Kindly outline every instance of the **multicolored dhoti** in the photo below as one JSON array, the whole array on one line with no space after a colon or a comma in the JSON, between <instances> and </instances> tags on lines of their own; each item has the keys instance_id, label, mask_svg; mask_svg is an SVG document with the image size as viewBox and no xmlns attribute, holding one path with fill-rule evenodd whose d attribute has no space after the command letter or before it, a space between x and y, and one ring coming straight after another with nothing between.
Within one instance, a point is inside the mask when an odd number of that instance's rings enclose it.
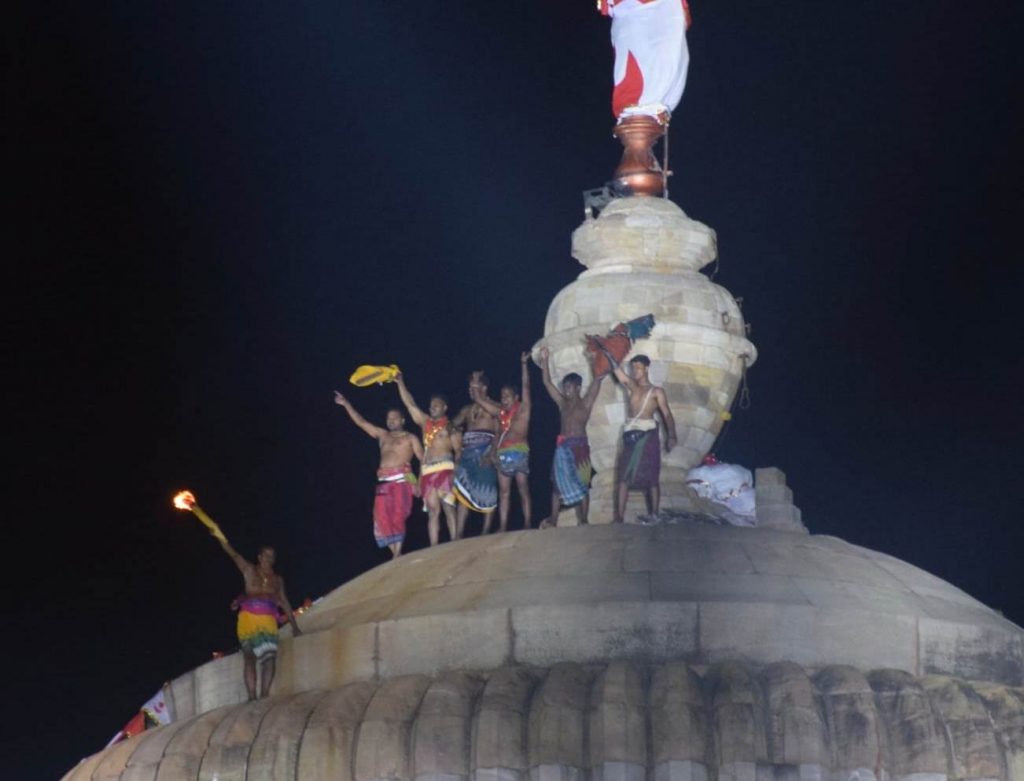
<instances>
[{"instance_id":1,"label":"multicolored dhoti","mask_svg":"<svg viewBox=\"0 0 1024 781\"><path fill-rule=\"evenodd\" d=\"M440 500L448 504L455 504L455 498L452 489L455 464L451 458L444 458L439 460L425 462L422 466L421 471L420 488L421 496L426 500L432 491L436 491ZM424 512L429 510L424 500Z\"/></svg>"},{"instance_id":2,"label":"multicolored dhoti","mask_svg":"<svg viewBox=\"0 0 1024 781\"><path fill-rule=\"evenodd\" d=\"M278 606L275 601L262 598L247 597L240 602L237 623L237 634L243 653L253 655L259 660L272 659L276 656L278 644Z\"/></svg>"},{"instance_id":3,"label":"multicolored dhoti","mask_svg":"<svg viewBox=\"0 0 1024 781\"><path fill-rule=\"evenodd\" d=\"M382 548L403 541L406 533L406 521L411 512L416 480L409 465L396 468L379 469L377 473L378 481L376 488L373 514L374 526L374 535L378 546Z\"/></svg>"},{"instance_id":4,"label":"multicolored dhoti","mask_svg":"<svg viewBox=\"0 0 1024 781\"><path fill-rule=\"evenodd\" d=\"M623 433L622 450L620 460L619 481L624 482L631 488L648 488L657 486L660 478L661 448L657 423L653 420L640 420L627 425Z\"/></svg>"},{"instance_id":5,"label":"multicolored dhoti","mask_svg":"<svg viewBox=\"0 0 1024 781\"><path fill-rule=\"evenodd\" d=\"M498 460L498 468L502 475L511 477L517 473L529 474L529 445L525 442L503 443L499 447L497 452Z\"/></svg>"},{"instance_id":6,"label":"multicolored dhoti","mask_svg":"<svg viewBox=\"0 0 1024 781\"><path fill-rule=\"evenodd\" d=\"M576 436L570 437L559 435L557 439L552 468L552 479L561 497L562 503L568 506L576 504L583 500L588 494L593 471L590 456L589 442L586 436Z\"/></svg>"},{"instance_id":7,"label":"multicolored dhoti","mask_svg":"<svg viewBox=\"0 0 1024 781\"><path fill-rule=\"evenodd\" d=\"M482 513L492 512L497 506L498 493L497 488L497 475L494 465L484 458L494 439L494 433L487 431L467 431L463 436L462 453L455 472L455 498L470 509Z\"/></svg>"}]
</instances>

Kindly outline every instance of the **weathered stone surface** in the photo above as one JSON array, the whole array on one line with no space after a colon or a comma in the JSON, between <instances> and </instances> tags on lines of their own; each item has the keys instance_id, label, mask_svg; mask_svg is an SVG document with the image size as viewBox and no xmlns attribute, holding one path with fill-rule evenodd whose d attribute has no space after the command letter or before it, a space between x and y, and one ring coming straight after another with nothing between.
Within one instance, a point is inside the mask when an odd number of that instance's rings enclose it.
<instances>
[{"instance_id":1,"label":"weathered stone surface","mask_svg":"<svg viewBox=\"0 0 1024 781\"><path fill-rule=\"evenodd\" d=\"M593 777L608 780L637 776L643 779L647 761L647 738L646 719L648 710L643 671L635 665L620 662L611 664L598 674L591 688L589 718L589 765Z\"/></svg>"},{"instance_id":2,"label":"weathered stone surface","mask_svg":"<svg viewBox=\"0 0 1024 781\"><path fill-rule=\"evenodd\" d=\"M440 615L410 617L400 620L381 622L378 629L378 662L380 674L385 677L413 673L433 674L443 669L489 669L503 665L509 660L511 645L508 614L506 610L444 613Z\"/></svg>"},{"instance_id":3,"label":"weathered stone surface","mask_svg":"<svg viewBox=\"0 0 1024 781\"><path fill-rule=\"evenodd\" d=\"M188 781L211 778L322 781L515 781L557 779L564 781L706 781L725 778L772 781L1001 779L1019 781L1024 733L1024 690L940 676L918 678L896 670L861 671L847 666L830 666L815 672L787 661L760 667L734 661L699 667L679 660L653 664L618 662L590 665L563 662L550 668L506 667L483 673L444 672L434 677L407 676L231 706L148 732L89 758L65 778Z\"/></svg>"},{"instance_id":4,"label":"weathered stone surface","mask_svg":"<svg viewBox=\"0 0 1024 781\"><path fill-rule=\"evenodd\" d=\"M171 741L176 735L189 722L185 721L176 721L159 730L152 730L145 732L141 735L137 747L128 760L127 766L120 777L124 781L155 781L160 763L166 753Z\"/></svg>"},{"instance_id":5,"label":"weathered stone surface","mask_svg":"<svg viewBox=\"0 0 1024 781\"><path fill-rule=\"evenodd\" d=\"M721 768L729 768L728 775L745 776L753 772L754 763L768 760L763 716L765 709L762 694L754 678L744 665L728 661L716 668L710 677L712 722L714 729L718 763Z\"/></svg>"},{"instance_id":6,"label":"weathered stone surface","mask_svg":"<svg viewBox=\"0 0 1024 781\"><path fill-rule=\"evenodd\" d=\"M984 683L975 683L971 686L982 700L993 726L997 733L1003 752L1007 778L1024 779L1024 689L1015 689Z\"/></svg>"},{"instance_id":7,"label":"weathered stone surface","mask_svg":"<svg viewBox=\"0 0 1024 781\"><path fill-rule=\"evenodd\" d=\"M776 765L826 765L828 760L821 705L817 700L813 685L803 668L793 662L780 662L769 666L762 677L768 713L766 728L769 761Z\"/></svg>"},{"instance_id":8,"label":"weathered stone surface","mask_svg":"<svg viewBox=\"0 0 1024 781\"><path fill-rule=\"evenodd\" d=\"M440 675L428 688L419 709L413 733L413 759L417 781L432 779L467 779L470 773L471 724L474 706L482 686L482 679L464 673L451 672Z\"/></svg>"},{"instance_id":9,"label":"weathered stone surface","mask_svg":"<svg viewBox=\"0 0 1024 781\"><path fill-rule=\"evenodd\" d=\"M168 743L163 757L160 762L156 776L157 781L175 781L182 778L193 779L198 778L201 764L214 732L224 720L230 718L238 706L217 709L186 721L183 726Z\"/></svg>"},{"instance_id":10,"label":"weathered stone surface","mask_svg":"<svg viewBox=\"0 0 1024 781\"><path fill-rule=\"evenodd\" d=\"M1003 759L994 728L983 699L972 688L961 681L943 676L929 676L922 679L922 685L943 722L950 742L952 765L951 775L961 778L1005 778Z\"/></svg>"},{"instance_id":11,"label":"weathered stone surface","mask_svg":"<svg viewBox=\"0 0 1024 781\"><path fill-rule=\"evenodd\" d=\"M830 765L845 774L868 774L876 779L882 760L880 741L881 725L875 709L873 692L863 673L849 666L832 666L821 671L815 679L822 698L832 757Z\"/></svg>"},{"instance_id":12,"label":"weathered stone surface","mask_svg":"<svg viewBox=\"0 0 1024 781\"><path fill-rule=\"evenodd\" d=\"M709 663L735 658L760 665L785 660L813 668L844 663L862 669L893 668L912 674L933 673L1013 684L1024 684L1024 631L953 586L900 560L828 537L804 536L762 528L740 528L689 521L655 526L615 525L511 533L451 543L386 564L333 591L300 618L305 633L298 638L283 637L273 694L288 694L410 674L434 675L447 670L489 670L512 664L549 666L558 662L665 661L679 657ZM184 718L245 699L239 655L207 663L171 682L169 689L175 718Z\"/></svg>"},{"instance_id":13,"label":"weathered stone surface","mask_svg":"<svg viewBox=\"0 0 1024 781\"><path fill-rule=\"evenodd\" d=\"M896 670L879 670L869 674L868 679L875 694L876 708L884 726L881 734L885 738L883 749L887 765L895 776L903 777L922 772L943 774L948 766L948 750L942 724L937 717L925 692L914 677L905 672Z\"/></svg>"},{"instance_id":14,"label":"weathered stone surface","mask_svg":"<svg viewBox=\"0 0 1024 781\"><path fill-rule=\"evenodd\" d=\"M327 692L317 691L283 697L264 716L257 735L251 743L245 778L268 778L306 781L296 774L299 748L311 714Z\"/></svg>"},{"instance_id":15,"label":"weathered stone surface","mask_svg":"<svg viewBox=\"0 0 1024 781\"><path fill-rule=\"evenodd\" d=\"M667 508L692 508L693 496L685 487L686 470L699 463L715 441L745 369L756 361L756 349L747 338L741 310L729 292L698 272L716 257L715 232L687 216L669 200L628 198L613 201L597 219L588 219L573 235L573 255L589 269L554 298L546 318L544 343L550 347L553 374L558 378L573 370L590 381L590 371L582 350L585 334L605 334L615 323L653 313L657 324L651 336L634 347L652 359L651 380L665 388L676 424L680 444L662 459L662 505ZM608 522L612 518L613 470L625 413L624 397L618 385L607 381L601 388L588 425L592 459L598 473L591 491L591 522Z\"/></svg>"},{"instance_id":16,"label":"weathered stone surface","mask_svg":"<svg viewBox=\"0 0 1024 781\"><path fill-rule=\"evenodd\" d=\"M353 758L355 754L354 742L368 705L377 688L376 684L354 683L335 689L319 700L309 718L300 743L296 775L303 781L353 781Z\"/></svg>"},{"instance_id":17,"label":"weathered stone surface","mask_svg":"<svg viewBox=\"0 0 1024 781\"><path fill-rule=\"evenodd\" d=\"M362 719L357 738L355 760L355 781L413 781L412 760L409 750L409 741L412 733L414 717L430 682L426 676L404 676L383 682L374 695Z\"/></svg>"},{"instance_id":18,"label":"weathered stone surface","mask_svg":"<svg viewBox=\"0 0 1024 781\"><path fill-rule=\"evenodd\" d=\"M696 648L697 616L696 605L665 603L638 602L634 603L606 603L573 608L567 606L525 607L511 611L512 630L514 637L514 661L525 664L550 665L562 659L596 662L609 659L671 658L681 650Z\"/></svg>"},{"instance_id":19,"label":"weathered stone surface","mask_svg":"<svg viewBox=\"0 0 1024 781\"><path fill-rule=\"evenodd\" d=\"M669 781L693 775L695 781L706 771L706 764L714 759L708 754L709 736L708 709L698 676L690 667L682 663L676 662L657 666L652 673L650 693L652 760Z\"/></svg>"},{"instance_id":20,"label":"weathered stone surface","mask_svg":"<svg viewBox=\"0 0 1024 781\"><path fill-rule=\"evenodd\" d=\"M512 740L509 736L525 736L529 719L531 695L540 678L538 673L524 667L501 668L489 676L481 698L473 732L472 764L480 781L520 781L530 767L526 741Z\"/></svg>"},{"instance_id":21,"label":"weathered stone surface","mask_svg":"<svg viewBox=\"0 0 1024 781\"><path fill-rule=\"evenodd\" d=\"M514 533L439 546L421 558L389 564L339 589L301 617L303 637L283 636L272 700L213 706L243 695L240 657L210 662L170 683L175 723L113 747L70 771L68 778L172 781L213 777L359 781L624 781L704 781L727 778L755 781L935 781L990 778L1024 781L1024 701L1020 629L949 584L891 557L832 538L712 525L692 520L655 526L615 525ZM947 676L913 677L937 669Z\"/></svg>"},{"instance_id":22,"label":"weathered stone surface","mask_svg":"<svg viewBox=\"0 0 1024 781\"><path fill-rule=\"evenodd\" d=\"M586 667L573 664L559 664L551 668L535 694L531 706L528 728L528 754L531 770L547 767L558 768L566 766L581 773L588 765L584 750L584 738L587 728L587 706L592 674Z\"/></svg>"}]
</instances>

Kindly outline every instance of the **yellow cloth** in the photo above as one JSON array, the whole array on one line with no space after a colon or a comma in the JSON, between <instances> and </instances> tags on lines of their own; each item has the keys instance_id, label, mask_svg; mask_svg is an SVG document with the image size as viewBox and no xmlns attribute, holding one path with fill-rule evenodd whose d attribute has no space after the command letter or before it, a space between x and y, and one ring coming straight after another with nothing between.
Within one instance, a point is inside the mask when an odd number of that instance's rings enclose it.
<instances>
[{"instance_id":1,"label":"yellow cloth","mask_svg":"<svg viewBox=\"0 0 1024 781\"><path fill-rule=\"evenodd\" d=\"M267 655L272 656L276 654L278 642L278 627L276 616L264 613L251 612L243 606L238 615L237 626L237 635L243 649L250 652L259 659Z\"/></svg>"},{"instance_id":2,"label":"yellow cloth","mask_svg":"<svg viewBox=\"0 0 1024 781\"><path fill-rule=\"evenodd\" d=\"M396 365L383 366L367 365L360 365L353 373L350 378L350 383L359 387L365 387L375 384L381 384L394 381L400 370Z\"/></svg>"}]
</instances>

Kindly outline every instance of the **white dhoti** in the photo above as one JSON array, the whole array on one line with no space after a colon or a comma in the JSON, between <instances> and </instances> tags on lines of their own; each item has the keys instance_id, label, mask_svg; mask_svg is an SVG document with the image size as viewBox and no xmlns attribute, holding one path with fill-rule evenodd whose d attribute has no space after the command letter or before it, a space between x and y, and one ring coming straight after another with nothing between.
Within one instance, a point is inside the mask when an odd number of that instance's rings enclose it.
<instances>
[{"instance_id":1,"label":"white dhoti","mask_svg":"<svg viewBox=\"0 0 1024 781\"><path fill-rule=\"evenodd\" d=\"M613 103L613 113L618 119L640 114L658 118L673 111L680 101L686 82L689 60L686 32L688 24L686 3L682 0L609 0L601 9L612 18L611 38L615 51Z\"/></svg>"}]
</instances>

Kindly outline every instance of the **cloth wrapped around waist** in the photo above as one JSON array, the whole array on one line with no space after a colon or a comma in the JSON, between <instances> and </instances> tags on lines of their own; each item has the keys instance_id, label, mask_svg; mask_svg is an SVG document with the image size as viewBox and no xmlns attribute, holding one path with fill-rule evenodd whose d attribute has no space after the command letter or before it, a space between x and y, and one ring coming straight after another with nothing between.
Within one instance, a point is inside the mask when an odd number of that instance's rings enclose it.
<instances>
[{"instance_id":1,"label":"cloth wrapped around waist","mask_svg":"<svg viewBox=\"0 0 1024 781\"><path fill-rule=\"evenodd\" d=\"M421 469L420 490L425 500L429 498L430 494L435 491L439 494L441 500L448 504L454 504L455 498L452 492L452 484L455 466L454 460L447 458L443 458L435 461L429 461L423 464ZM424 513L430 509L424 503Z\"/></svg>"},{"instance_id":2,"label":"cloth wrapped around waist","mask_svg":"<svg viewBox=\"0 0 1024 781\"><path fill-rule=\"evenodd\" d=\"M462 454L456 467L454 484L456 498L471 510L487 513L496 509L498 499L497 480L497 472L490 460L484 458L496 435L492 431L471 430L464 433L462 440Z\"/></svg>"},{"instance_id":3,"label":"cloth wrapped around waist","mask_svg":"<svg viewBox=\"0 0 1024 781\"><path fill-rule=\"evenodd\" d=\"M524 441L503 441L499 447L497 453L500 472L506 476L511 476L517 473L529 474L529 445Z\"/></svg>"},{"instance_id":4,"label":"cloth wrapped around waist","mask_svg":"<svg viewBox=\"0 0 1024 781\"><path fill-rule=\"evenodd\" d=\"M406 533L406 520L411 512L414 493L417 489L417 481L408 464L400 467L379 469L377 473L378 482L375 493L374 510L374 535L379 548L403 541Z\"/></svg>"},{"instance_id":5,"label":"cloth wrapped around waist","mask_svg":"<svg viewBox=\"0 0 1024 781\"><path fill-rule=\"evenodd\" d=\"M660 477L661 453L660 439L657 424L654 420L637 420L630 423L651 425L643 427L638 426L631 428L629 423L623 433L619 480L626 483L630 488L648 488L658 485Z\"/></svg>"},{"instance_id":6,"label":"cloth wrapped around waist","mask_svg":"<svg viewBox=\"0 0 1024 781\"><path fill-rule=\"evenodd\" d=\"M630 420L625 424L624 429L625 432L645 432L655 430L658 424L656 420L652 418L648 419L641 419L635 418Z\"/></svg>"},{"instance_id":7,"label":"cloth wrapped around waist","mask_svg":"<svg viewBox=\"0 0 1024 781\"><path fill-rule=\"evenodd\" d=\"M588 494L593 472L590 457L589 443L586 436L565 436L559 435L556 440L556 445L552 468L552 478L564 505L572 505L582 501Z\"/></svg>"},{"instance_id":8,"label":"cloth wrapped around waist","mask_svg":"<svg viewBox=\"0 0 1024 781\"><path fill-rule=\"evenodd\" d=\"M271 658L276 655L278 644L278 618L279 612L277 603L269 599L254 597L246 597L240 602L237 623L237 636L244 653L252 654L258 659Z\"/></svg>"}]
</instances>

